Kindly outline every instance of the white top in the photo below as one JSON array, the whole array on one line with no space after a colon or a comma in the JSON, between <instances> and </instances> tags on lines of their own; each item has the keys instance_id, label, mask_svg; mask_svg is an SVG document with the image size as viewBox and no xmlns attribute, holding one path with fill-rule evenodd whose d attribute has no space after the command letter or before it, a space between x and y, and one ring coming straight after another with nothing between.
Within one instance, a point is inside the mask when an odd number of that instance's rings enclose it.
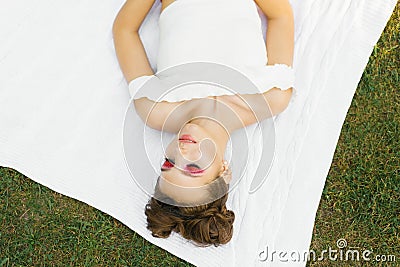
<instances>
[{"instance_id":1,"label":"white top","mask_svg":"<svg viewBox=\"0 0 400 267\"><path fill-rule=\"evenodd\" d=\"M159 18L159 47L157 59L157 74L138 77L129 82L129 93L135 99L145 96L155 101L178 101L214 95L229 95L237 93L259 93L267 91L273 87L277 87L283 90L293 87L295 94L294 81L295 76L293 68L283 64L267 65L266 45L263 37L261 20L258 13L256 3L252 0L175 0L162 11ZM223 88L219 85L230 87L230 82L225 80L232 80L233 84L237 83L238 75L245 75L255 86L247 86L239 88ZM206 81L219 84L215 86L211 85L203 86L185 86L179 90L174 89L168 95L163 94L181 84L190 81ZM214 67L208 65L202 66L192 64L196 62L217 63L215 78L212 71L206 72ZM192 63L191 67L178 67L186 63ZM220 16L223 11L225 16ZM152 88L148 88L150 83Z\"/></svg>"}]
</instances>

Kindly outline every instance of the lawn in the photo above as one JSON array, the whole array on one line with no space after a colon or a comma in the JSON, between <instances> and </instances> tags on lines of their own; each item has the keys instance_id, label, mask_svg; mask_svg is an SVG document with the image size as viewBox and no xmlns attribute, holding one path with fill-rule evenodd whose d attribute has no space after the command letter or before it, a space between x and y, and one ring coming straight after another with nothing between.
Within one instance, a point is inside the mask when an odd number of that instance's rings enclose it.
<instances>
[{"instance_id":1,"label":"lawn","mask_svg":"<svg viewBox=\"0 0 400 267\"><path fill-rule=\"evenodd\" d=\"M400 176L399 113L400 97L399 93L400 77L400 10L398 4L371 56L357 89L343 126L334 157L325 185L316 217L312 242L310 248L318 252L328 248L337 249L336 241L343 237L347 242L347 247L359 247L359 251L367 249L373 251L370 258L380 255L395 255L397 262L385 263L372 262L318 261L310 261L307 266L400 266ZM0 266L193 266L150 243L124 225L110 216L81 202L62 195L36 183L14 170L0 167Z\"/></svg>"}]
</instances>

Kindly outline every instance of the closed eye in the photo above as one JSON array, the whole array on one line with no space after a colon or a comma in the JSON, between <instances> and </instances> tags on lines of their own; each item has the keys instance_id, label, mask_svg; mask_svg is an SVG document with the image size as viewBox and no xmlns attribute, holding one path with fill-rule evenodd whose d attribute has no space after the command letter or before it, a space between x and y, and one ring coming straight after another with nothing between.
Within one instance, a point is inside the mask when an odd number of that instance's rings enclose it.
<instances>
[{"instance_id":1,"label":"closed eye","mask_svg":"<svg viewBox=\"0 0 400 267\"><path fill-rule=\"evenodd\" d=\"M173 162L167 158L164 158L165 161L164 162L162 166L161 165L161 170L166 170L170 169L174 167L174 162Z\"/></svg>"},{"instance_id":2,"label":"closed eye","mask_svg":"<svg viewBox=\"0 0 400 267\"><path fill-rule=\"evenodd\" d=\"M205 171L201 169L198 165L194 164L189 164L184 168L184 172L188 175L194 177L203 175ZM161 167L161 171L166 171L172 169L174 166L175 162L165 157L163 165Z\"/></svg>"},{"instance_id":3,"label":"closed eye","mask_svg":"<svg viewBox=\"0 0 400 267\"><path fill-rule=\"evenodd\" d=\"M187 166L186 164L185 171L186 171L190 173L195 175L198 174L203 174L204 172L205 171L201 169L198 165L194 164L188 164Z\"/></svg>"}]
</instances>

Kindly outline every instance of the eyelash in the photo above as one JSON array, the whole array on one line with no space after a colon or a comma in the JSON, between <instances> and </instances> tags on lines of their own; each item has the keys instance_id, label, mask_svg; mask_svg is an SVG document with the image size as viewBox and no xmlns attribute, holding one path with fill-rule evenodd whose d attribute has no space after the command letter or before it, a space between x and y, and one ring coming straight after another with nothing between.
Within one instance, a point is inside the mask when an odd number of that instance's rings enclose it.
<instances>
[{"instance_id":1,"label":"eyelash","mask_svg":"<svg viewBox=\"0 0 400 267\"><path fill-rule=\"evenodd\" d=\"M166 157L164 157L165 162L163 164L163 169L171 169L175 164L175 162L174 161L169 159ZM186 165L185 170L191 173L192 174L198 174L203 172L204 171L196 167L192 166L187 166ZM196 170L193 171L189 171L192 169L191 168Z\"/></svg>"},{"instance_id":2,"label":"eyelash","mask_svg":"<svg viewBox=\"0 0 400 267\"><path fill-rule=\"evenodd\" d=\"M163 163L162 168L165 169L170 169L174 166L175 162L172 162L174 161L167 159L169 158L164 157L165 162Z\"/></svg>"}]
</instances>

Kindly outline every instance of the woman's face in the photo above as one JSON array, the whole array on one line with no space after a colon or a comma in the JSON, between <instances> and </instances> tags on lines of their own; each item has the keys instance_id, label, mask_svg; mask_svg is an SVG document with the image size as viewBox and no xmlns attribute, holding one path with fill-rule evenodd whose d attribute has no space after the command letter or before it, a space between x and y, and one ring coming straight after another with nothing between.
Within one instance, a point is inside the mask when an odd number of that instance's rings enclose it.
<instances>
[{"instance_id":1,"label":"woman's face","mask_svg":"<svg viewBox=\"0 0 400 267\"><path fill-rule=\"evenodd\" d=\"M224 171L223 160L223 156L224 150L218 142L213 140L210 134L201 126L191 123L187 123L170 143L165 150L165 156L161 168L161 176L170 183L183 187L199 187L211 182Z\"/></svg>"}]
</instances>

